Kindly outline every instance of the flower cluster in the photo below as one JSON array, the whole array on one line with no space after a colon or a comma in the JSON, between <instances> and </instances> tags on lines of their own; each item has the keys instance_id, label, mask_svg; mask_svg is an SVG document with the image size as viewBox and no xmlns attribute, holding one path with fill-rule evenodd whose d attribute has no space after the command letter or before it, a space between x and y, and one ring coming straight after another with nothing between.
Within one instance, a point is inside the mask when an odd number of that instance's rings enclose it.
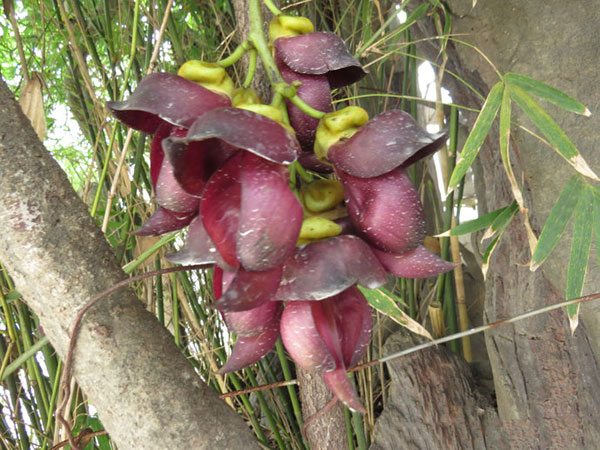
<instances>
[{"instance_id":1,"label":"flower cluster","mask_svg":"<svg viewBox=\"0 0 600 450\"><path fill-rule=\"evenodd\" d=\"M290 102L282 108L263 104L251 90L236 90L224 69L215 64L190 61L177 74L158 73L147 76L125 102L108 102L108 109L127 126L153 135L150 158L152 182L158 207L154 215L136 232L141 235L157 235L190 226L184 248L167 258L180 264L214 263L214 307L221 311L228 328L239 337L221 373L238 370L257 361L271 349L280 335L290 356L305 369L320 371L333 393L349 408L364 411L345 371L363 357L371 336L372 320L369 305L355 285L375 288L384 284L389 274L408 278L430 277L449 270L453 267L424 248L424 212L417 193L406 172L406 167L440 148L446 136L433 136L421 130L407 113L391 110L369 120L365 111L353 106L333 112L330 90L356 82L366 73L336 34L315 32L307 19L279 16L269 27L275 61L285 82L297 88L296 94L309 106L328 113L318 121ZM304 168L331 173L309 181L294 174Z\"/></svg>"}]
</instances>

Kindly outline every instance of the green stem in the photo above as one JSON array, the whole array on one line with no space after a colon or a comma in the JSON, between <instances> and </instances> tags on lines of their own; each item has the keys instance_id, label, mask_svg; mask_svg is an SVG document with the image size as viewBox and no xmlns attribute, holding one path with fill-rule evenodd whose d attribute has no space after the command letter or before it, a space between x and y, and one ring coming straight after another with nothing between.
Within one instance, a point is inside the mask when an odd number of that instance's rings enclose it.
<instances>
[{"instance_id":1,"label":"green stem","mask_svg":"<svg viewBox=\"0 0 600 450\"><path fill-rule=\"evenodd\" d=\"M296 161L290 165L290 167L294 167L296 172L305 182L309 183L313 181L313 179L312 175L310 175L298 161Z\"/></svg>"},{"instance_id":2,"label":"green stem","mask_svg":"<svg viewBox=\"0 0 600 450\"><path fill-rule=\"evenodd\" d=\"M276 6L272 1L273 0L263 0L264 5L269 9L274 16L278 16L282 14L281 10L279 10Z\"/></svg>"},{"instance_id":3,"label":"green stem","mask_svg":"<svg viewBox=\"0 0 600 450\"><path fill-rule=\"evenodd\" d=\"M257 52L254 48L249 51L249 55L248 66L246 77L243 83L243 87L246 88L250 87L256 71L257 61Z\"/></svg>"},{"instance_id":4,"label":"green stem","mask_svg":"<svg viewBox=\"0 0 600 450\"><path fill-rule=\"evenodd\" d=\"M309 105L297 95L296 96L295 92L293 96L288 97L291 102L303 112L308 115L315 118L320 119L327 113L320 111L313 108ZM282 94L285 96L285 93Z\"/></svg>"},{"instance_id":5,"label":"green stem","mask_svg":"<svg viewBox=\"0 0 600 450\"><path fill-rule=\"evenodd\" d=\"M277 67L268 45L267 41L264 34L263 25L263 20L260 2L260 0L249 0L249 11L250 29L248 39L253 45L262 61L267 76L272 86L282 83L285 84L285 83Z\"/></svg>"},{"instance_id":6,"label":"green stem","mask_svg":"<svg viewBox=\"0 0 600 450\"><path fill-rule=\"evenodd\" d=\"M251 48L249 42L245 40L227 57L217 63L222 67L229 67L235 63Z\"/></svg>"}]
</instances>

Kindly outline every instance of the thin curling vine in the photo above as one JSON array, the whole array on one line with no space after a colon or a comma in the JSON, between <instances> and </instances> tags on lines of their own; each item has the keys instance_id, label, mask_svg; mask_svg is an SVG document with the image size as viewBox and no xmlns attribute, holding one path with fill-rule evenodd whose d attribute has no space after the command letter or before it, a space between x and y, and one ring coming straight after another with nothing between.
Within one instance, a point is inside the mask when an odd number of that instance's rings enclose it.
<instances>
[{"instance_id":1,"label":"thin curling vine","mask_svg":"<svg viewBox=\"0 0 600 450\"><path fill-rule=\"evenodd\" d=\"M452 269L454 265L438 258L422 245L425 234L424 213L417 191L408 176L405 168L441 148L446 134L430 135L418 127L412 117L402 111L388 111L369 120L367 112L356 106L333 111L331 91L357 82L367 73L336 34L316 31L309 19L278 14L270 25L267 40L258 0L250 1L250 32L240 47L219 63L188 61L176 74L156 73L144 78L126 101L106 103L113 115L131 128L153 135L150 151L151 175L157 206L156 213L137 231L138 235L157 235L188 227L187 239L182 249L165 257L176 264L207 264L214 267L213 287L216 300L211 306L220 311L229 330L239 337L221 373L239 370L254 363L270 351L280 335L291 357L303 368L320 372L334 395L353 411L365 411L346 371L363 357L371 337L372 322L370 306L356 284L372 289L387 283L389 275L416 278L431 277ZM272 98L269 103L247 88L253 75L253 63L241 87L236 86L225 70L247 52L260 57L271 84Z\"/></svg>"}]
</instances>

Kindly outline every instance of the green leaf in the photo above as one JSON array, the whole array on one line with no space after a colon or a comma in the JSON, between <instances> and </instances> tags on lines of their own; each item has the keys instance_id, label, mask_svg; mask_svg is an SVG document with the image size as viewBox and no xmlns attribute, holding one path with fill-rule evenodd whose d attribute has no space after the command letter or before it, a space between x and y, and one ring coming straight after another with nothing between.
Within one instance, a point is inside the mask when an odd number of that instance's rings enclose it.
<instances>
[{"instance_id":1,"label":"green leaf","mask_svg":"<svg viewBox=\"0 0 600 450\"><path fill-rule=\"evenodd\" d=\"M498 82L491 90L482 108L464 145L459 158L449 181L449 188L454 188L464 176L476 157L483 142L488 133L495 118L501 102L504 88L503 82Z\"/></svg>"},{"instance_id":2,"label":"green leaf","mask_svg":"<svg viewBox=\"0 0 600 450\"><path fill-rule=\"evenodd\" d=\"M554 149L570 164L579 172L583 175L598 181L600 180L580 154L575 146L565 133L549 114L526 92L521 88L517 86L510 86L509 90L512 98L533 122L546 138Z\"/></svg>"},{"instance_id":3,"label":"green leaf","mask_svg":"<svg viewBox=\"0 0 600 450\"><path fill-rule=\"evenodd\" d=\"M593 193L594 219L595 236L596 244L596 249L599 263L600 265L600 188L594 188L595 192Z\"/></svg>"},{"instance_id":4,"label":"green leaf","mask_svg":"<svg viewBox=\"0 0 600 450\"><path fill-rule=\"evenodd\" d=\"M518 210L518 205L516 201L513 201L508 207L504 208L502 212L496 217L482 238L482 240L488 239L493 236L497 233L502 232L510 222Z\"/></svg>"},{"instance_id":5,"label":"green leaf","mask_svg":"<svg viewBox=\"0 0 600 450\"><path fill-rule=\"evenodd\" d=\"M559 90L540 81L520 74L512 73L507 73L504 77L505 83L509 86L516 86L531 94L548 101L568 111L587 116L592 115L587 107L578 101Z\"/></svg>"},{"instance_id":6,"label":"green leaf","mask_svg":"<svg viewBox=\"0 0 600 450\"><path fill-rule=\"evenodd\" d=\"M507 207L501 208L469 221L467 221L456 226L442 234L441 236L459 236L472 233L483 229L490 226L499 215L509 207L508 205Z\"/></svg>"},{"instance_id":7,"label":"green leaf","mask_svg":"<svg viewBox=\"0 0 600 450\"><path fill-rule=\"evenodd\" d=\"M19 299L23 297L22 296L18 291L13 289L6 294L5 298L9 303Z\"/></svg>"},{"instance_id":8,"label":"green leaf","mask_svg":"<svg viewBox=\"0 0 600 450\"><path fill-rule=\"evenodd\" d=\"M534 271L542 264L552 251L562 235L574 211L580 196L585 186L581 177L577 175L573 175L559 196L556 202L552 208L543 228L532 258L530 269Z\"/></svg>"},{"instance_id":9,"label":"green leaf","mask_svg":"<svg viewBox=\"0 0 600 450\"><path fill-rule=\"evenodd\" d=\"M594 214L590 214L594 206L591 188L584 187L582 194L577 203L575 211L573 231L573 238L570 255L567 273L566 296L567 301L581 296L588 263L591 244ZM566 306L571 327L571 331L574 332L578 324L578 316L580 304Z\"/></svg>"},{"instance_id":10,"label":"green leaf","mask_svg":"<svg viewBox=\"0 0 600 450\"><path fill-rule=\"evenodd\" d=\"M482 273L485 281L489 267L489 262L491 257L493 253L496 248L502 233L501 233L496 236L488 246L484 252L482 258Z\"/></svg>"},{"instance_id":11,"label":"green leaf","mask_svg":"<svg viewBox=\"0 0 600 450\"><path fill-rule=\"evenodd\" d=\"M371 306L383 314L389 317L397 323L415 333L426 337L429 339L433 339L429 332L424 327L414 320L400 309L392 294L382 288L371 290L359 286L359 288Z\"/></svg>"}]
</instances>

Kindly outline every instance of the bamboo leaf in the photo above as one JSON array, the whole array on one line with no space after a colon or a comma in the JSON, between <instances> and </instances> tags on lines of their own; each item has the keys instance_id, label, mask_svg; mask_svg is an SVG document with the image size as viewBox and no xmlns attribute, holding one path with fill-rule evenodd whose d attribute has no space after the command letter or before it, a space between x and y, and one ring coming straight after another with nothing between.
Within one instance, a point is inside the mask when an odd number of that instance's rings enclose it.
<instances>
[{"instance_id":1,"label":"bamboo leaf","mask_svg":"<svg viewBox=\"0 0 600 450\"><path fill-rule=\"evenodd\" d=\"M590 117L591 113L587 107L575 99L569 96L563 92L538 80L516 73L507 73L504 77L505 83L509 86L516 86L531 94L548 101L568 111Z\"/></svg>"},{"instance_id":2,"label":"bamboo leaf","mask_svg":"<svg viewBox=\"0 0 600 450\"><path fill-rule=\"evenodd\" d=\"M504 85L499 81L491 90L482 108L464 145L459 158L449 181L449 190L455 187L464 176L468 169L472 164L491 127L501 103Z\"/></svg>"},{"instance_id":3,"label":"bamboo leaf","mask_svg":"<svg viewBox=\"0 0 600 450\"><path fill-rule=\"evenodd\" d=\"M595 238L596 244L596 248L599 264L600 262L600 188L594 188L593 197L593 203L594 209L593 213L594 217Z\"/></svg>"},{"instance_id":4,"label":"bamboo leaf","mask_svg":"<svg viewBox=\"0 0 600 450\"><path fill-rule=\"evenodd\" d=\"M499 215L509 207L508 205L507 207L501 208L469 221L462 223L439 235L441 237L466 235L483 229L490 226Z\"/></svg>"},{"instance_id":5,"label":"bamboo leaf","mask_svg":"<svg viewBox=\"0 0 600 450\"><path fill-rule=\"evenodd\" d=\"M512 85L510 88L511 97L534 123L558 153L579 172L583 175L598 181L600 180L580 154L575 146L565 133L549 114L526 92L522 88Z\"/></svg>"},{"instance_id":6,"label":"bamboo leaf","mask_svg":"<svg viewBox=\"0 0 600 450\"><path fill-rule=\"evenodd\" d=\"M585 187L580 176L574 175L569 181L559 196L556 202L552 208L543 228L531 261L530 270L535 271L542 264L552 251L562 235L575 209L579 197Z\"/></svg>"},{"instance_id":7,"label":"bamboo leaf","mask_svg":"<svg viewBox=\"0 0 600 450\"><path fill-rule=\"evenodd\" d=\"M389 317L402 326L413 332L429 339L433 339L429 332L421 325L405 313L399 307L396 301L392 298L392 294L381 288L372 290L363 288L359 286L359 288L371 306L383 314Z\"/></svg>"},{"instance_id":8,"label":"bamboo leaf","mask_svg":"<svg viewBox=\"0 0 600 450\"><path fill-rule=\"evenodd\" d=\"M503 210L494 220L482 237L482 241L490 238L499 232L503 231L510 222L517 211L518 206L515 200L510 205Z\"/></svg>"},{"instance_id":9,"label":"bamboo leaf","mask_svg":"<svg viewBox=\"0 0 600 450\"><path fill-rule=\"evenodd\" d=\"M585 187L577 204L574 218L573 237L567 273L566 294L566 299L568 300L576 298L582 295L583 286L588 264L591 244L594 215L590 213L594 207L591 188ZM580 304L567 306L567 311L572 334L578 325L578 319Z\"/></svg>"},{"instance_id":10,"label":"bamboo leaf","mask_svg":"<svg viewBox=\"0 0 600 450\"><path fill-rule=\"evenodd\" d=\"M482 273L485 281L487 274L489 268L489 262L491 257L499 242L501 235L502 234L498 234L492 241L488 246L484 252L482 259Z\"/></svg>"}]
</instances>

